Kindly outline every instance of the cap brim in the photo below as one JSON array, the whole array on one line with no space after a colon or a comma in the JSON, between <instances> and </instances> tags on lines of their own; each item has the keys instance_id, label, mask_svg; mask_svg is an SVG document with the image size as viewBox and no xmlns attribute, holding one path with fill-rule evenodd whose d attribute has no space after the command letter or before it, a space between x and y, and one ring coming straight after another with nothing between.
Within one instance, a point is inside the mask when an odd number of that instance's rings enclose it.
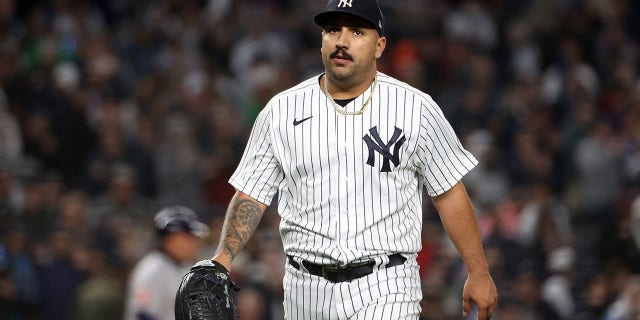
<instances>
[{"instance_id":1,"label":"cap brim","mask_svg":"<svg viewBox=\"0 0 640 320\"><path fill-rule=\"evenodd\" d=\"M321 12L315 15L313 19L315 23L321 27L324 27L327 20L330 16L335 14L342 13L347 14L358 17L369 23L372 29L376 29L380 35L383 32L378 28L376 26L376 22L375 22L364 16L350 11L343 10L337 9L333 9L335 10L325 11Z\"/></svg>"},{"instance_id":2,"label":"cap brim","mask_svg":"<svg viewBox=\"0 0 640 320\"><path fill-rule=\"evenodd\" d=\"M189 232L193 235L200 238L204 238L208 236L210 231L209 227L205 224L198 221L194 221L189 224L189 228L190 228Z\"/></svg>"}]
</instances>

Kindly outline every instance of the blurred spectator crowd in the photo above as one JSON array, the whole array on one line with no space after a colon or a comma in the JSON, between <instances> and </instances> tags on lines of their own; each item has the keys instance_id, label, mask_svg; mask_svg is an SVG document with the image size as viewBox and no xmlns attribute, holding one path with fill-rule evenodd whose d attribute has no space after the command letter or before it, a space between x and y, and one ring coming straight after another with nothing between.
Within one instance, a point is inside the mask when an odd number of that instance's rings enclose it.
<instances>
[{"instance_id":1,"label":"blurred spectator crowd","mask_svg":"<svg viewBox=\"0 0 640 320\"><path fill-rule=\"evenodd\" d=\"M319 28L311 21L314 13L324 8L325 0L0 0L0 318L5 320L110 319L121 312L128 273L139 258L155 246L152 217L161 206L177 204L192 207L214 230L202 245L202 259L212 256L228 200L234 191L226 182L239 160L255 116L273 94L322 71ZM388 46L379 64L380 69L433 95L467 147L481 162L464 180L475 204L490 266L501 296L496 319L640 319L640 2L632 0L379 0L386 11ZM282 279L284 262L276 212L272 205L245 251L235 260L234 277L241 286L237 299L243 319L282 319ZM419 257L424 290L423 319L460 319L464 268L439 224L438 215L425 197L423 247Z\"/></svg>"}]
</instances>

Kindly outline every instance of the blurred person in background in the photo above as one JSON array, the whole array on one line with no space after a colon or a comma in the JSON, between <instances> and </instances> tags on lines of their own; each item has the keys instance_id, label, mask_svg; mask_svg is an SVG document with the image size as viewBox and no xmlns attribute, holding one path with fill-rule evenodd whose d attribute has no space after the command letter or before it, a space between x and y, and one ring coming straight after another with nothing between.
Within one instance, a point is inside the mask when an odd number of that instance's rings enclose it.
<instances>
[{"instance_id":1,"label":"blurred person in background","mask_svg":"<svg viewBox=\"0 0 640 320\"><path fill-rule=\"evenodd\" d=\"M213 102L211 109L211 114L207 126L208 130L206 150L210 150L204 160L204 179L203 188L204 198L207 204L215 214L216 210L222 217L229 199L233 196L235 189L227 183L229 178L235 169L232 164L238 162L241 154L246 132L243 128L243 122L241 118L241 112L222 98L216 98Z\"/></svg>"},{"instance_id":2,"label":"blurred person in background","mask_svg":"<svg viewBox=\"0 0 640 320\"><path fill-rule=\"evenodd\" d=\"M91 238L93 231L88 219L88 215L89 205L87 197L83 192L76 190L69 190L62 195L59 200L59 208L56 220L56 226L62 229L67 230L71 233L73 239L81 240L79 242L88 242Z\"/></svg>"},{"instance_id":3,"label":"blurred person in background","mask_svg":"<svg viewBox=\"0 0 640 320\"><path fill-rule=\"evenodd\" d=\"M131 266L151 248L154 232L152 222L155 205L152 201L139 194L135 181L137 172L125 164L117 163L113 167L109 177L109 187L107 191L93 197L89 207L89 220L93 228L100 232L112 235L117 239L116 243L125 262Z\"/></svg>"},{"instance_id":4,"label":"blurred person in background","mask_svg":"<svg viewBox=\"0 0 640 320\"><path fill-rule=\"evenodd\" d=\"M20 126L16 118L8 109L9 108L5 90L0 85L0 158L4 158L8 163L15 165L22 155L23 144Z\"/></svg>"},{"instance_id":5,"label":"blurred person in background","mask_svg":"<svg viewBox=\"0 0 640 320\"><path fill-rule=\"evenodd\" d=\"M602 320L625 320L638 319L640 316L640 276L636 276L628 281L623 291L608 308Z\"/></svg>"},{"instance_id":6,"label":"blurred person in background","mask_svg":"<svg viewBox=\"0 0 640 320\"><path fill-rule=\"evenodd\" d=\"M124 320L173 320L175 296L182 277L188 270L191 265L198 257L201 239L207 236L209 229L205 224L199 221L196 213L189 208L182 206L170 206L162 209L154 216L155 227L160 239L159 248L148 253L132 270L129 278L125 306Z\"/></svg>"},{"instance_id":7,"label":"blurred person in background","mask_svg":"<svg viewBox=\"0 0 640 320\"><path fill-rule=\"evenodd\" d=\"M22 193L22 189L17 182L17 178L12 166L5 159L0 156L0 234L2 234L10 229L13 225L17 217L19 202Z\"/></svg>"},{"instance_id":8,"label":"blurred person in background","mask_svg":"<svg viewBox=\"0 0 640 320\"><path fill-rule=\"evenodd\" d=\"M533 264L523 263L516 278L515 292L518 299L522 305L522 309L533 315L535 319L554 320L558 320L562 319L558 313L551 304L543 299L541 290L542 282L542 278L539 271L533 268Z\"/></svg>"},{"instance_id":9,"label":"blurred person in background","mask_svg":"<svg viewBox=\"0 0 640 320\"><path fill-rule=\"evenodd\" d=\"M49 202L52 198L47 195L45 191L50 190L50 183L49 178L39 168L34 168L24 180L24 198L22 206L18 213L16 224L23 228L27 238L27 250L34 260L36 264L41 264L45 262L49 259L49 243L50 237L54 228L56 217L56 208L51 206Z\"/></svg>"},{"instance_id":10,"label":"blurred person in background","mask_svg":"<svg viewBox=\"0 0 640 320\"><path fill-rule=\"evenodd\" d=\"M0 315L2 315L2 319L13 320L24 320L35 319L40 313L39 306L41 295L40 289L38 285L38 279L37 268L27 249L27 244L28 238L24 229L15 226L10 230L0 234Z\"/></svg>"},{"instance_id":11,"label":"blurred person in background","mask_svg":"<svg viewBox=\"0 0 640 320\"><path fill-rule=\"evenodd\" d=\"M576 263L581 271L576 275L579 284L586 283L582 280L603 267L610 233L618 228L619 220L617 204L621 197L623 164L620 152L620 147L614 123L600 117L589 129L587 134L577 144L573 162L577 170L575 181L576 202L573 223L575 234Z\"/></svg>"},{"instance_id":12,"label":"blurred person in background","mask_svg":"<svg viewBox=\"0 0 640 320\"><path fill-rule=\"evenodd\" d=\"M136 173L133 177L137 192L146 197L154 196L156 187L155 163L150 152L140 142L137 136L127 135L127 116L121 101L111 94L104 94L99 97L100 103L94 116L98 130L97 143L87 157L87 161L83 163L82 170L78 179L81 187L94 196L99 195L109 189L110 173L123 164L131 168Z\"/></svg>"},{"instance_id":13,"label":"blurred person in background","mask_svg":"<svg viewBox=\"0 0 640 320\"><path fill-rule=\"evenodd\" d=\"M75 289L83 282L87 279L86 272L78 264L75 258L78 243L76 241L81 239L76 239L72 237L72 231L60 228L55 228L51 233L47 242L48 257L42 264L38 271L41 295L42 315L42 320L63 320L70 319L72 313Z\"/></svg>"},{"instance_id":14,"label":"blurred person in background","mask_svg":"<svg viewBox=\"0 0 640 320\"><path fill-rule=\"evenodd\" d=\"M575 312L575 301L573 295L573 288L572 284L575 271L575 261L576 259L574 249L568 246L561 246L551 250L547 255L547 269L550 274L541 284L541 290L542 300L551 306L560 317L560 319L571 319Z\"/></svg>"},{"instance_id":15,"label":"blurred person in background","mask_svg":"<svg viewBox=\"0 0 640 320\"><path fill-rule=\"evenodd\" d=\"M80 320L90 319L95 320L110 320L121 319L124 311L126 276L128 270L122 260L114 246L114 239L100 235L96 235L87 246L77 250L78 261L89 277L81 285L76 288L74 296L72 317L67 319Z\"/></svg>"},{"instance_id":16,"label":"blurred person in background","mask_svg":"<svg viewBox=\"0 0 640 320\"><path fill-rule=\"evenodd\" d=\"M181 203L199 212L203 212L204 208L202 195L200 190L204 180L203 157L196 141L197 137L193 128L193 122L181 112L176 111L170 113L167 117L163 128L164 132L164 142L159 147L156 158L160 205L168 205L172 203Z\"/></svg>"},{"instance_id":17,"label":"blurred person in background","mask_svg":"<svg viewBox=\"0 0 640 320\"><path fill-rule=\"evenodd\" d=\"M496 147L495 136L488 130L480 129L482 130L474 130L467 135L464 141L469 147L470 152L478 158L479 162L478 166L465 177L465 186L467 186L470 194L477 206L487 209L497 203L506 201L510 194L510 181L505 166L501 166L499 151Z\"/></svg>"},{"instance_id":18,"label":"blurred person in background","mask_svg":"<svg viewBox=\"0 0 640 320\"><path fill-rule=\"evenodd\" d=\"M609 280L603 271L594 275L589 279L586 280L587 282L584 289L577 292L579 296L578 305L575 313L572 318L578 320L602 319L611 301Z\"/></svg>"}]
</instances>

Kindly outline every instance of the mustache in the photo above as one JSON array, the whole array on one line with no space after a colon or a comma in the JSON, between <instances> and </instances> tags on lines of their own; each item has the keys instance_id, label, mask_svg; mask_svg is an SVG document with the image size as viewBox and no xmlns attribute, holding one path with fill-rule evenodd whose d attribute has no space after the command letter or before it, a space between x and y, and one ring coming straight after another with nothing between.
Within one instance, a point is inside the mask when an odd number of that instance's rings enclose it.
<instances>
[{"instance_id":1,"label":"mustache","mask_svg":"<svg viewBox=\"0 0 640 320\"><path fill-rule=\"evenodd\" d=\"M343 49L341 48L339 48L330 54L330 58L334 58L339 55L341 55L343 59L353 60L351 55Z\"/></svg>"}]
</instances>

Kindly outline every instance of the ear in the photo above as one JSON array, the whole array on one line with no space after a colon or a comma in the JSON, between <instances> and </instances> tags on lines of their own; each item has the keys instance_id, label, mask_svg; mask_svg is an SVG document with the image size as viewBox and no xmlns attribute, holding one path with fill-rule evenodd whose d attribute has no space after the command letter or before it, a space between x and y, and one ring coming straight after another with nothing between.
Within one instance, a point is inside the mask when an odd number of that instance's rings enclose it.
<instances>
[{"instance_id":1,"label":"ear","mask_svg":"<svg viewBox=\"0 0 640 320\"><path fill-rule=\"evenodd\" d=\"M382 54L386 47L386 37L382 36L380 36L377 41L376 46L375 58L378 59L382 56Z\"/></svg>"}]
</instances>

